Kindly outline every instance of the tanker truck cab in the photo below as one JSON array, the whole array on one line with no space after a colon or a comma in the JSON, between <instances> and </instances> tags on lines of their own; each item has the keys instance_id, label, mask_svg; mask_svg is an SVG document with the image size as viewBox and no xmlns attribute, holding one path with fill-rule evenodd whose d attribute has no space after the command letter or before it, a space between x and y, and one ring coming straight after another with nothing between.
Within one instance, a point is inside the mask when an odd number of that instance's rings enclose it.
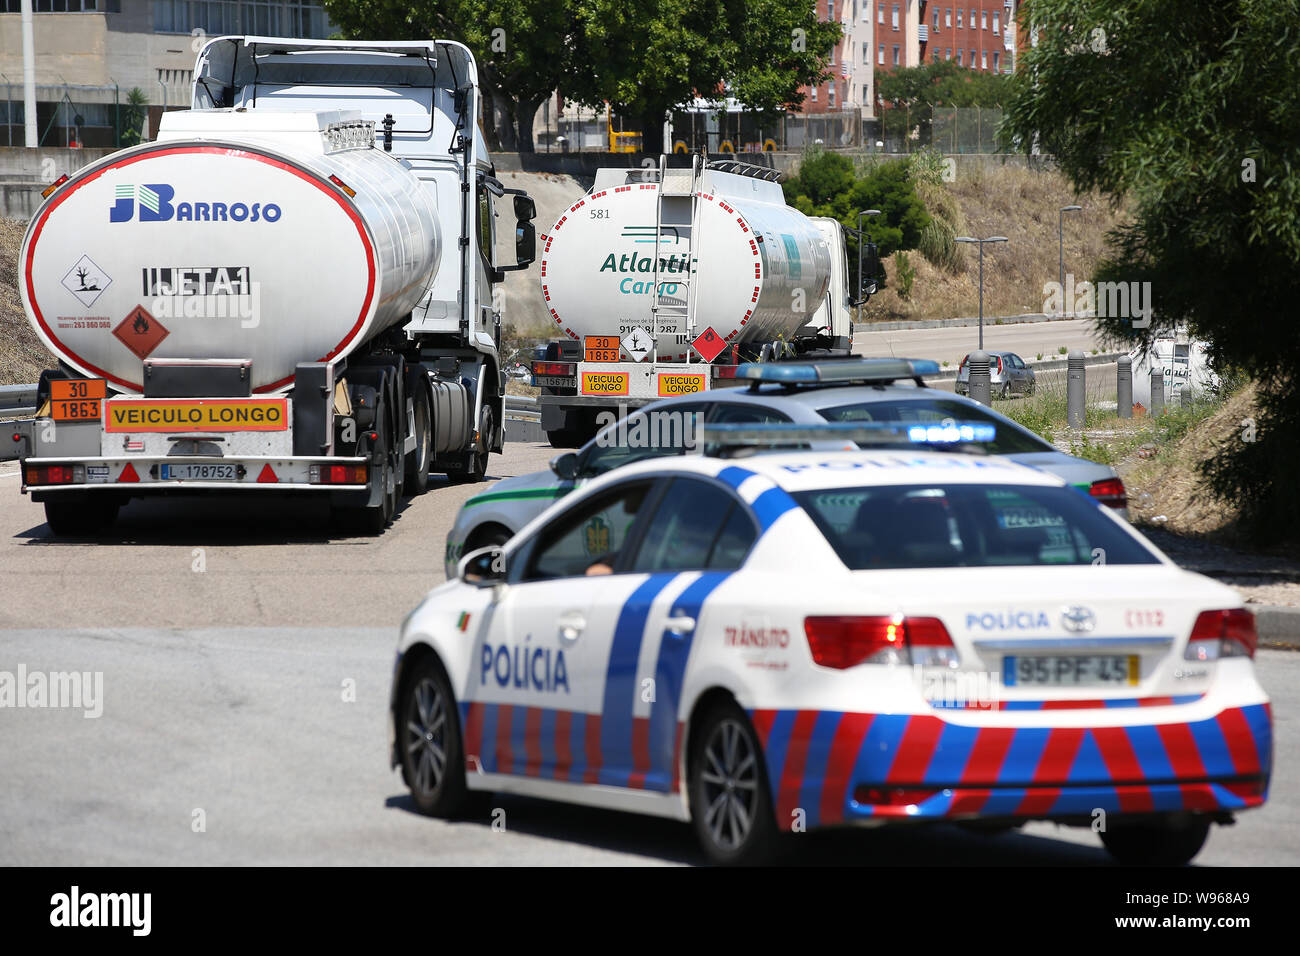
<instances>
[{"instance_id":1,"label":"tanker truck cab","mask_svg":"<svg viewBox=\"0 0 1300 956\"><path fill-rule=\"evenodd\" d=\"M738 364L804 355L836 356L852 352L851 307L861 300L850 298L843 230L835 220L814 220L786 204L777 170L727 159L706 164L693 155L688 167L670 167L662 156L658 170L601 169L587 195L567 209L541 241L539 272L541 289L558 337L533 364L533 384L541 388L541 425L555 447L576 447L590 439L607 419L655 400L734 385Z\"/></svg>"},{"instance_id":2,"label":"tanker truck cab","mask_svg":"<svg viewBox=\"0 0 1300 956\"><path fill-rule=\"evenodd\" d=\"M114 153L53 186L30 225L20 253L23 304L38 335L61 362L39 382L36 418L17 427L8 457L23 458L23 489L43 504L54 533L94 532L112 521L122 502L154 493L324 493L344 523L376 534L389 524L403 495L424 491L431 471L457 481L482 479L490 452L502 450L505 378L499 357L501 314L493 290L508 271L527 268L533 256L532 200L498 181L477 124L478 71L467 49L452 42L362 43L226 36L206 43L196 63L193 110L165 113L157 141ZM496 253L496 221L501 209L516 219L515 255L503 263Z\"/></svg>"}]
</instances>

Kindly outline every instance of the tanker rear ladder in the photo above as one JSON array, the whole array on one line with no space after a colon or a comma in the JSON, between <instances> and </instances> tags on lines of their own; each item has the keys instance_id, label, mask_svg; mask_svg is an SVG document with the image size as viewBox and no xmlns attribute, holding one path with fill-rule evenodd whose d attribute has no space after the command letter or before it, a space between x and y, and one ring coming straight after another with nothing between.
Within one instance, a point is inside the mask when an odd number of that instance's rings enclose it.
<instances>
[{"instance_id":1,"label":"tanker rear ladder","mask_svg":"<svg viewBox=\"0 0 1300 956\"><path fill-rule=\"evenodd\" d=\"M652 363L659 361L657 352L661 313L675 322L675 334L685 337L687 343L694 339L695 271L694 249L696 245L699 208L698 184L702 167L699 154L693 154L691 169L669 169L665 153L660 156L660 183L656 205L655 245L653 263L651 313ZM660 281L660 266L663 254L663 231L666 227L674 232L674 248L680 240L682 229L686 231L686 306L669 301L663 290L665 283ZM692 360L689 343L686 350L687 365ZM676 282L678 289L684 283Z\"/></svg>"}]
</instances>

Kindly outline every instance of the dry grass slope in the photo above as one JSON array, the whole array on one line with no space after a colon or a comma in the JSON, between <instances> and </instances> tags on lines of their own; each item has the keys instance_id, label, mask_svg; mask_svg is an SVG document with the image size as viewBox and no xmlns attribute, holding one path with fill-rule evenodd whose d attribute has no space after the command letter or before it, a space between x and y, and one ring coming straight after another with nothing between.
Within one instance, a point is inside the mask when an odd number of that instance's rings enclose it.
<instances>
[{"instance_id":1,"label":"dry grass slope","mask_svg":"<svg viewBox=\"0 0 1300 956\"><path fill-rule=\"evenodd\" d=\"M1056 170L1038 171L1010 165L1000 167L961 169L955 182L943 185L960 209L966 235L981 237L1005 235L1009 242L984 246L984 307L986 315L1010 315L1044 311L1043 284L1058 279L1058 212L1061 206L1078 203L1084 209L1065 214L1064 245L1066 272L1074 274L1076 282L1089 278L1104 250L1104 234L1115 226L1124 211L1113 208L1100 196L1078 196ZM899 298L896 288L896 267L892 257L886 261L890 286L864 309L864 319L887 320L975 316L978 312L978 248L962 246L966 269L956 276L937 267L918 254L909 255L917 274L910 302Z\"/></svg>"}]
</instances>

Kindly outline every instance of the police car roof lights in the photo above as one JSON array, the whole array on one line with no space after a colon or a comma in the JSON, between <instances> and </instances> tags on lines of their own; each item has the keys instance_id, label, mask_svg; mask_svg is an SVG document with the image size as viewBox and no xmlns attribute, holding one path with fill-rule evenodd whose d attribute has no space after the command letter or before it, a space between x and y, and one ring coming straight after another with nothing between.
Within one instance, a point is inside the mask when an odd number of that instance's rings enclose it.
<instances>
[{"instance_id":1,"label":"police car roof lights","mask_svg":"<svg viewBox=\"0 0 1300 956\"><path fill-rule=\"evenodd\" d=\"M831 422L812 424L760 423L705 423L701 425L696 447L711 455L724 456L728 451L763 446L795 445L810 442L840 441L865 446L894 445L924 445L955 448L993 441L996 436L996 427L993 423L946 420L932 423L904 422Z\"/></svg>"},{"instance_id":2,"label":"police car roof lights","mask_svg":"<svg viewBox=\"0 0 1300 956\"><path fill-rule=\"evenodd\" d=\"M830 383L884 383L911 378L921 384L921 376L940 374L939 364L931 360L898 358L852 358L839 360L808 362L801 361L746 363L737 368L735 378L749 381L754 385L765 383L792 385Z\"/></svg>"}]
</instances>

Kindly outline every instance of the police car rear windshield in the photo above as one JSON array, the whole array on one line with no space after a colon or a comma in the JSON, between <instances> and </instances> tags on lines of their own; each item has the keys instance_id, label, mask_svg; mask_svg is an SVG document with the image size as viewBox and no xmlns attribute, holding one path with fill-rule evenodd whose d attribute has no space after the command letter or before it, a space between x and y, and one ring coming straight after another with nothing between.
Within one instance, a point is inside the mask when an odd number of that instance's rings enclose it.
<instances>
[{"instance_id":1,"label":"police car rear windshield","mask_svg":"<svg viewBox=\"0 0 1300 956\"><path fill-rule=\"evenodd\" d=\"M1055 451L1054 447L1034 435L1014 426L1005 418L989 413L976 404L947 399L928 397L927 398L866 401L816 409L822 417L831 422L908 422L929 423L947 420L994 423L997 427L996 437L992 441L967 443L981 447L990 454L1014 454Z\"/></svg>"},{"instance_id":2,"label":"police car rear windshield","mask_svg":"<svg viewBox=\"0 0 1300 956\"><path fill-rule=\"evenodd\" d=\"M1092 500L1070 488L1014 485L957 484L857 487L796 492L793 496L814 521L846 566L853 570L964 567L1075 565L1101 564L1118 565L1158 564L1160 559L1117 526Z\"/></svg>"}]
</instances>

